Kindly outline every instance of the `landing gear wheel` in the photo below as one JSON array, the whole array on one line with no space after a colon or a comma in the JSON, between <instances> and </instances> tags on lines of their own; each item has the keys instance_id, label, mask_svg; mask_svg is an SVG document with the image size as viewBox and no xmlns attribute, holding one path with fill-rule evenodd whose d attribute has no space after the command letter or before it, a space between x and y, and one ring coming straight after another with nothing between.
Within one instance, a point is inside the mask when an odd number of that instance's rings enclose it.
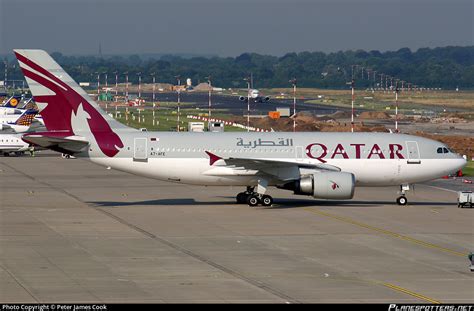
<instances>
[{"instance_id":1,"label":"landing gear wheel","mask_svg":"<svg viewBox=\"0 0 474 311\"><path fill-rule=\"evenodd\" d=\"M407 204L407 202L408 202L406 197L405 196L401 196L396 199L398 200L396 200L398 205L402 205L403 206Z\"/></svg>"},{"instance_id":2,"label":"landing gear wheel","mask_svg":"<svg viewBox=\"0 0 474 311\"><path fill-rule=\"evenodd\" d=\"M247 201L248 205L254 207L252 206L257 206L260 202L260 198L256 195L249 195L247 199Z\"/></svg>"},{"instance_id":3,"label":"landing gear wheel","mask_svg":"<svg viewBox=\"0 0 474 311\"><path fill-rule=\"evenodd\" d=\"M273 202L273 198L271 196L267 195L263 195L261 199L261 202L262 206L271 206Z\"/></svg>"},{"instance_id":4,"label":"landing gear wheel","mask_svg":"<svg viewBox=\"0 0 474 311\"><path fill-rule=\"evenodd\" d=\"M242 192L238 194L237 193L236 200L238 204L243 204L247 203L247 200L248 194L244 192Z\"/></svg>"}]
</instances>

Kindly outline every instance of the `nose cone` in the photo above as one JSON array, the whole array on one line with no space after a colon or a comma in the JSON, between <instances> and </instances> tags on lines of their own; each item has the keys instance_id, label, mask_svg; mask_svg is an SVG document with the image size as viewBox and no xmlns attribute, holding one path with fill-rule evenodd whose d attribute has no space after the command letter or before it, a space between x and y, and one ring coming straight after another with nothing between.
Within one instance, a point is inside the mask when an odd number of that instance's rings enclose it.
<instances>
[{"instance_id":1,"label":"nose cone","mask_svg":"<svg viewBox=\"0 0 474 311\"><path fill-rule=\"evenodd\" d=\"M453 162L454 170L458 171L462 169L467 164L467 160L461 156L459 158L455 159L453 159Z\"/></svg>"}]
</instances>

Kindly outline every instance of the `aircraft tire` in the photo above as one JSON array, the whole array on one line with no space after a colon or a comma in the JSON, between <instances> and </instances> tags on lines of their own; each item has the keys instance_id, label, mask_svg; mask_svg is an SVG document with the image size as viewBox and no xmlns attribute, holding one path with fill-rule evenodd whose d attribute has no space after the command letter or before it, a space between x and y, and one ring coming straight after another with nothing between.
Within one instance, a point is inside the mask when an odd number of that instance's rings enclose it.
<instances>
[{"instance_id":1,"label":"aircraft tire","mask_svg":"<svg viewBox=\"0 0 474 311\"><path fill-rule=\"evenodd\" d=\"M263 195L261 199L261 202L262 206L271 206L273 203L273 198L271 196L267 195Z\"/></svg>"},{"instance_id":2,"label":"aircraft tire","mask_svg":"<svg viewBox=\"0 0 474 311\"><path fill-rule=\"evenodd\" d=\"M397 204L403 206L407 204L407 202L408 202L406 197L405 196L401 196L399 197L398 197L396 201L397 201Z\"/></svg>"},{"instance_id":3,"label":"aircraft tire","mask_svg":"<svg viewBox=\"0 0 474 311\"><path fill-rule=\"evenodd\" d=\"M252 207L256 206L260 203L260 199L257 195L251 194L253 195L249 195L247 199L247 204Z\"/></svg>"}]
</instances>

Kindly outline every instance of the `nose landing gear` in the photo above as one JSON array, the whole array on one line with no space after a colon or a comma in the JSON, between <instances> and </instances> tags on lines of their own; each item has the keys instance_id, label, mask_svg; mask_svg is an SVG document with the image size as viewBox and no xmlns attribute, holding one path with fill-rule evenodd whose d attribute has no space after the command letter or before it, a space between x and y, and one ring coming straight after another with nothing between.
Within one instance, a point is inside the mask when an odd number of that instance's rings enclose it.
<instances>
[{"instance_id":1,"label":"nose landing gear","mask_svg":"<svg viewBox=\"0 0 474 311\"><path fill-rule=\"evenodd\" d=\"M406 197L406 191L408 191L410 190L410 186L407 184L402 184L401 186L400 184L400 189L399 193L400 195L396 200L397 204L403 206L407 204L408 202L407 198Z\"/></svg>"}]
</instances>

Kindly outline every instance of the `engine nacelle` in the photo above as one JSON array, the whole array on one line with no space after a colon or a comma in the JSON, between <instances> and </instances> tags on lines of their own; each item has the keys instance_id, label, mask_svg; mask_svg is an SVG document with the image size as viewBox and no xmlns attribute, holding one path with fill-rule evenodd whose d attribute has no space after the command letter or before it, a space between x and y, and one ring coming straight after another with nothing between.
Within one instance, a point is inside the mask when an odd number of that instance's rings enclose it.
<instances>
[{"instance_id":1,"label":"engine nacelle","mask_svg":"<svg viewBox=\"0 0 474 311\"><path fill-rule=\"evenodd\" d=\"M319 172L311 175L304 176L299 180L285 184L281 188L293 190L295 194L310 195L315 198L328 199L352 199L355 187L355 177L353 174L345 172Z\"/></svg>"}]
</instances>

